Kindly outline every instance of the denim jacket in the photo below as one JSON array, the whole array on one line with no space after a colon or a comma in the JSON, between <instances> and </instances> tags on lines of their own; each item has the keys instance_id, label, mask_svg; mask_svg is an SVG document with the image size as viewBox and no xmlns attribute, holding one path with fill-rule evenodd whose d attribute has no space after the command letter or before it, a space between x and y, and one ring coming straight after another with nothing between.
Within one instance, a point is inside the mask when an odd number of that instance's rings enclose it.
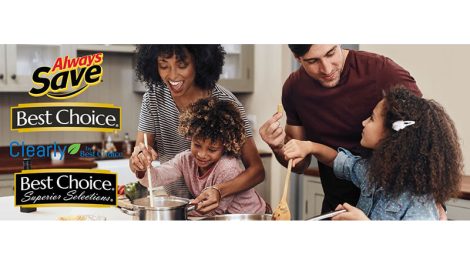
<instances>
[{"instance_id":1,"label":"denim jacket","mask_svg":"<svg viewBox=\"0 0 470 264\"><path fill-rule=\"evenodd\" d=\"M422 196L413 195L408 192L404 192L396 198L387 197L382 188L369 188L367 180L368 161L358 156L354 156L352 153L345 149L339 147L337 156L334 161L333 167L336 177L351 181L361 190L360 197L357 206L360 209L372 220L439 220L438 211L434 200L430 195Z\"/></svg>"}]
</instances>

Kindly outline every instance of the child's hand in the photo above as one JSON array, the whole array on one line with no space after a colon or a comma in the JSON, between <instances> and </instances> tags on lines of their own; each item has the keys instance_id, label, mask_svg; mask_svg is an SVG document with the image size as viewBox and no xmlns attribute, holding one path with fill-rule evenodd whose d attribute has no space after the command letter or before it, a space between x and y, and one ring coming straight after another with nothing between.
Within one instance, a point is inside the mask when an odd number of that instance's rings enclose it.
<instances>
[{"instance_id":1,"label":"child's hand","mask_svg":"<svg viewBox=\"0 0 470 264\"><path fill-rule=\"evenodd\" d=\"M342 205L338 205L335 210L340 210L344 209L348 211L343 213L342 213L332 218L332 220L370 220L363 212L362 210L358 209L358 208L348 204L349 203L345 203Z\"/></svg>"},{"instance_id":2,"label":"child's hand","mask_svg":"<svg viewBox=\"0 0 470 264\"><path fill-rule=\"evenodd\" d=\"M311 143L310 141L302 141L294 139L291 139L283 148L285 159L288 160L293 159L292 165L294 168L296 164L302 160L308 155L311 153L310 147Z\"/></svg>"},{"instance_id":3,"label":"child's hand","mask_svg":"<svg viewBox=\"0 0 470 264\"><path fill-rule=\"evenodd\" d=\"M198 213L205 214L217 208L219 205L221 198L221 193L217 190L219 189L209 187L209 188L204 189L203 192L192 201L191 204L197 204L196 210Z\"/></svg>"}]
</instances>

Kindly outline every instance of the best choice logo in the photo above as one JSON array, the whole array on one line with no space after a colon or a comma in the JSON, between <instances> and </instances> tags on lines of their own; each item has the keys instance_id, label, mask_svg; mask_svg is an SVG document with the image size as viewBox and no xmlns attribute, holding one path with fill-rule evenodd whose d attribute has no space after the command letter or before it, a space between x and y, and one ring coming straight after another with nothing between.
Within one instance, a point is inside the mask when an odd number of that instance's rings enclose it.
<instances>
[{"instance_id":1,"label":"best choice logo","mask_svg":"<svg viewBox=\"0 0 470 264\"><path fill-rule=\"evenodd\" d=\"M69 103L42 103L20 104L16 107L11 107L10 116L11 114L10 123L11 130L18 130L18 132L51 131L92 131L111 132L121 129L121 107L117 107L111 104L93 103L83 103L71 102Z\"/></svg>"},{"instance_id":2,"label":"best choice logo","mask_svg":"<svg viewBox=\"0 0 470 264\"><path fill-rule=\"evenodd\" d=\"M101 65L104 58L103 52L90 55L76 58L70 58L67 56L57 58L52 68L48 67L41 67L35 70L32 77L32 80L35 85L43 87L37 88L33 87L29 93L31 96L38 97L45 95L51 98L58 99L66 99L74 97L82 93L91 86L98 84L101 80L103 73ZM67 86L69 80L74 91L69 92ZM80 85L84 81L86 82L81 88Z\"/></svg>"},{"instance_id":3,"label":"best choice logo","mask_svg":"<svg viewBox=\"0 0 470 264\"><path fill-rule=\"evenodd\" d=\"M117 205L117 174L106 170L65 169L44 169L40 170L25 170L20 173L15 173L14 178L14 192L15 206L31 207L54 206L64 206L72 204L76 206L104 207L108 207Z\"/></svg>"}]
</instances>

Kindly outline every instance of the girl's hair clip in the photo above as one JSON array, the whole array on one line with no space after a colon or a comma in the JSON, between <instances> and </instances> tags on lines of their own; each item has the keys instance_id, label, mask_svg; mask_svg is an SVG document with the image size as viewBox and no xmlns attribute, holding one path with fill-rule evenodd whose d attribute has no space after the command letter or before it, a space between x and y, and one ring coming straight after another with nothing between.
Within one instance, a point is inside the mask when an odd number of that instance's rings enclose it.
<instances>
[{"instance_id":1,"label":"girl's hair clip","mask_svg":"<svg viewBox=\"0 0 470 264\"><path fill-rule=\"evenodd\" d=\"M396 131L398 131L407 127L408 126L415 124L415 121L408 121L398 120L400 121L395 121L392 125L392 129Z\"/></svg>"}]
</instances>

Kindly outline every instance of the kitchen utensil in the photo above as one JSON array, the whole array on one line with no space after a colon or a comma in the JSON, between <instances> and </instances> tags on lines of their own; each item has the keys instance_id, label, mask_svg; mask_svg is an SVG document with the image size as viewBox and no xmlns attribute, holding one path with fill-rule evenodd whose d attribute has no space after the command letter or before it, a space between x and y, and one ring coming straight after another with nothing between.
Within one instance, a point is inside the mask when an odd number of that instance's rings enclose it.
<instances>
[{"instance_id":1,"label":"kitchen utensil","mask_svg":"<svg viewBox=\"0 0 470 264\"><path fill-rule=\"evenodd\" d=\"M347 212L345 209L341 209L343 210L334 211L323 214L307 219L309 221L317 221L326 219L331 218L342 213Z\"/></svg>"},{"instance_id":2,"label":"kitchen utensil","mask_svg":"<svg viewBox=\"0 0 470 264\"><path fill-rule=\"evenodd\" d=\"M154 203L153 205L154 200L153 191L153 187L151 177L151 175L150 164L147 168L148 188L149 194L150 206L153 207L154 207ZM147 136L145 132L144 135L144 144L146 149L148 149L148 145Z\"/></svg>"},{"instance_id":3,"label":"kitchen utensil","mask_svg":"<svg viewBox=\"0 0 470 264\"><path fill-rule=\"evenodd\" d=\"M215 221L219 220L224 221L251 221L256 220L261 221L270 220L272 219L272 215L268 214L226 214L222 215L218 215L206 217L200 220L208 220Z\"/></svg>"},{"instance_id":4,"label":"kitchen utensil","mask_svg":"<svg viewBox=\"0 0 470 264\"><path fill-rule=\"evenodd\" d=\"M292 166L292 159L290 159L288 163L287 174L285 180L283 195L282 194L281 200L277 207L274 211L272 216L272 220L290 220L291 218L290 210L289 210L287 202L287 196L290 177Z\"/></svg>"},{"instance_id":5,"label":"kitchen utensil","mask_svg":"<svg viewBox=\"0 0 470 264\"><path fill-rule=\"evenodd\" d=\"M191 211L196 209L196 205L189 205L190 200L189 199L172 196L154 196L153 199L153 206L150 206L150 201L149 197L146 197L134 200L129 206L125 206L119 205L117 206L120 210L126 214L133 216L133 220L187 220L187 213Z\"/></svg>"}]
</instances>

